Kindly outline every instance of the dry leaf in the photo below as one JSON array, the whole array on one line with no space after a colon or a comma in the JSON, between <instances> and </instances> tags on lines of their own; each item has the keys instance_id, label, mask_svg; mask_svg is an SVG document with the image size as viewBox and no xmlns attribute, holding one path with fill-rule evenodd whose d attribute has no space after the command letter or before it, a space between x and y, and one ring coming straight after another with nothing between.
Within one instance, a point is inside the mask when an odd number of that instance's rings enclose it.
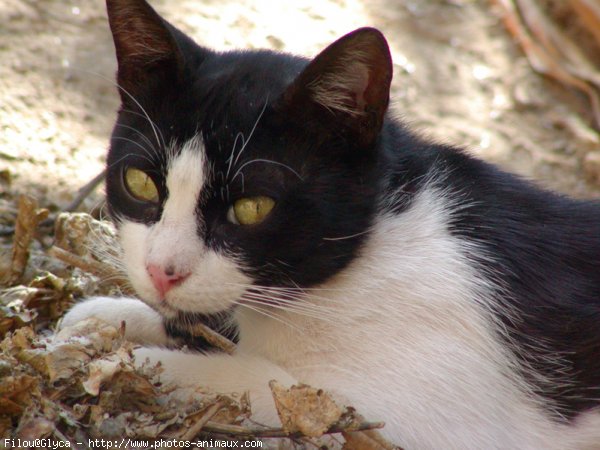
<instances>
[{"instance_id":1,"label":"dry leaf","mask_svg":"<svg viewBox=\"0 0 600 450\"><path fill-rule=\"evenodd\" d=\"M103 359L104 360L94 361L88 365L89 373L89 377L82 384L86 392L93 396L97 396L99 393L101 384L108 380L110 380L119 369L120 366L119 361Z\"/></svg>"},{"instance_id":2,"label":"dry leaf","mask_svg":"<svg viewBox=\"0 0 600 450\"><path fill-rule=\"evenodd\" d=\"M534 70L551 77L564 84L584 92L589 98L597 129L600 128L600 70L596 62L589 59L578 46L576 42L570 39L547 15L541 6L534 0L495 0L503 9L503 20L508 31L517 39ZM574 11L584 16L584 23L589 23L593 19L592 25L600 21L600 18L591 16L598 14L599 7L584 8L584 3L590 6L590 2L574 2L578 6Z\"/></svg>"},{"instance_id":3,"label":"dry leaf","mask_svg":"<svg viewBox=\"0 0 600 450\"><path fill-rule=\"evenodd\" d=\"M125 351L121 348L115 353L100 359L93 361L88 365L89 375L86 381L83 382L83 386L86 392L93 396L97 396L100 390L100 386L105 382L111 380L115 374L123 368L127 364L131 365L132 362L129 353Z\"/></svg>"},{"instance_id":4,"label":"dry leaf","mask_svg":"<svg viewBox=\"0 0 600 450\"><path fill-rule=\"evenodd\" d=\"M273 394L277 411L284 430L290 433L298 432L310 437L319 437L340 420L343 411L333 400L330 395L322 390L305 385L295 385L287 389L273 379L269 384Z\"/></svg>"},{"instance_id":5,"label":"dry leaf","mask_svg":"<svg viewBox=\"0 0 600 450\"><path fill-rule=\"evenodd\" d=\"M0 410L3 414L19 416L25 408L31 404L33 397L37 391L37 379L29 375L16 375L4 377L0 380Z\"/></svg>"},{"instance_id":6,"label":"dry leaf","mask_svg":"<svg viewBox=\"0 0 600 450\"><path fill-rule=\"evenodd\" d=\"M9 331L13 331L32 324L36 316L35 312L25 309L19 304L13 304L9 306L4 306L0 305L0 338L4 337Z\"/></svg>"},{"instance_id":7,"label":"dry leaf","mask_svg":"<svg viewBox=\"0 0 600 450\"><path fill-rule=\"evenodd\" d=\"M40 417L41 418L36 418L26 421L22 422L19 427L19 431L17 437L23 440L33 441L36 439L40 439L46 437L50 435L54 429L54 423L48 419Z\"/></svg>"},{"instance_id":8,"label":"dry leaf","mask_svg":"<svg viewBox=\"0 0 600 450\"><path fill-rule=\"evenodd\" d=\"M87 346L91 346L97 352L103 351L106 352L111 351L116 342L120 339L120 332L113 326L101 320L92 317L79 322L72 326L61 329L54 338L54 342L65 342L69 341L82 343Z\"/></svg>"},{"instance_id":9,"label":"dry leaf","mask_svg":"<svg viewBox=\"0 0 600 450\"><path fill-rule=\"evenodd\" d=\"M103 241L108 242L107 248L118 248L114 226L110 222L102 221L98 221L88 214L84 213L61 213L56 217L55 232L55 246L80 256L93 256L93 249L98 241Z\"/></svg>"}]
</instances>

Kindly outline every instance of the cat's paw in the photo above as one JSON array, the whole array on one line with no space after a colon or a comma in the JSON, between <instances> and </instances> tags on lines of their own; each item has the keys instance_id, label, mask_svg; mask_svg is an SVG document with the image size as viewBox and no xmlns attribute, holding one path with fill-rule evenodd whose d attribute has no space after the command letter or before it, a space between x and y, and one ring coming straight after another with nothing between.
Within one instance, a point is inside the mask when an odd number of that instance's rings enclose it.
<instances>
[{"instance_id":1,"label":"cat's paw","mask_svg":"<svg viewBox=\"0 0 600 450\"><path fill-rule=\"evenodd\" d=\"M163 346L169 344L170 340L165 330L162 317L154 310L138 299L122 297L118 298L104 297L92 297L73 306L63 318L59 325L60 329L71 326L87 318L93 317L108 323L118 329L123 321L125 322L125 338L132 342L147 345L156 345Z\"/></svg>"},{"instance_id":2,"label":"cat's paw","mask_svg":"<svg viewBox=\"0 0 600 450\"><path fill-rule=\"evenodd\" d=\"M162 370L159 380L166 385L179 388L175 392L180 391L182 400L189 397L189 390L225 394L236 394L249 393L252 412L252 420L260 424L277 427L281 425L269 385L269 381L274 379L287 386L297 384L297 380L281 368L266 359L249 355L202 354L157 348L142 347L134 349L135 364L139 366L146 364L154 365L160 363Z\"/></svg>"}]
</instances>

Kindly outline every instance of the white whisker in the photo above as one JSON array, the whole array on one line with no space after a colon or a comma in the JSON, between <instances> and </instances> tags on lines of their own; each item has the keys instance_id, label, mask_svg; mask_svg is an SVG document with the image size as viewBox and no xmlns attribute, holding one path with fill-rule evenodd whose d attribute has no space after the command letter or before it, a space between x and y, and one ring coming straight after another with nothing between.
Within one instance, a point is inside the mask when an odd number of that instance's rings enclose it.
<instances>
[{"instance_id":1,"label":"white whisker","mask_svg":"<svg viewBox=\"0 0 600 450\"><path fill-rule=\"evenodd\" d=\"M272 164L276 165L281 166L289 170L293 173L302 181L304 181L302 177L293 169L289 166L283 163L266 159L258 158L260 159L254 159L246 162L237 170L235 175L232 178L232 182L238 176L243 168L250 164L257 163L259 162Z\"/></svg>"},{"instance_id":2,"label":"white whisker","mask_svg":"<svg viewBox=\"0 0 600 450\"><path fill-rule=\"evenodd\" d=\"M116 127L120 127L131 130L134 132L148 144L150 148L151 148L155 151L154 147L152 143L149 138L142 133L142 132L135 128L130 126L118 123L115 124Z\"/></svg>"},{"instance_id":3,"label":"white whisker","mask_svg":"<svg viewBox=\"0 0 600 450\"><path fill-rule=\"evenodd\" d=\"M268 296L264 296L251 293L244 294L244 300L252 301L269 307L279 309L298 314L322 320L334 319L337 317L337 313L329 308L308 303L304 303L292 300L280 299Z\"/></svg>"},{"instance_id":4,"label":"white whisker","mask_svg":"<svg viewBox=\"0 0 600 450\"><path fill-rule=\"evenodd\" d=\"M252 306L246 302L240 302L236 302L239 306L244 307L253 311L257 313L282 323L282 324L298 331L301 331L297 326L287 321L283 320L280 316L276 315L273 311L267 313L264 309L264 304L261 304L260 307L256 307Z\"/></svg>"},{"instance_id":5,"label":"white whisker","mask_svg":"<svg viewBox=\"0 0 600 450\"><path fill-rule=\"evenodd\" d=\"M249 135L248 140L242 143L242 146L234 162L234 165L236 165L241 155L250 141L254 133L257 126L265 111L268 103L268 95L267 98L261 111L251 130Z\"/></svg>"},{"instance_id":6,"label":"white whisker","mask_svg":"<svg viewBox=\"0 0 600 450\"><path fill-rule=\"evenodd\" d=\"M156 162L152 159L152 153L140 143L125 137L120 137L116 136L118 137L113 137L113 139L122 140L128 142L137 146L138 147L143 150L146 155L141 155L142 159L143 158L152 164Z\"/></svg>"},{"instance_id":7,"label":"white whisker","mask_svg":"<svg viewBox=\"0 0 600 450\"><path fill-rule=\"evenodd\" d=\"M114 86L128 96L140 109L143 113L143 117L148 121L152 129L159 147L164 145L164 138L161 131L158 127L152 120L146 111L135 97L123 87L120 84L98 72L88 70L79 68L73 68L75 70L92 75L96 76Z\"/></svg>"},{"instance_id":8,"label":"white whisker","mask_svg":"<svg viewBox=\"0 0 600 450\"><path fill-rule=\"evenodd\" d=\"M233 161L234 159L235 149L236 151L238 141L241 137L242 141L242 150L245 146L245 140L242 132L238 132L235 138L230 156L228 159L228 166L226 174L226 178L228 178L232 167L234 163Z\"/></svg>"},{"instance_id":9,"label":"white whisker","mask_svg":"<svg viewBox=\"0 0 600 450\"><path fill-rule=\"evenodd\" d=\"M370 233L373 230L369 229L368 229L361 232L346 236L330 238L325 237L321 239L328 241L335 241L351 239L356 237Z\"/></svg>"}]
</instances>

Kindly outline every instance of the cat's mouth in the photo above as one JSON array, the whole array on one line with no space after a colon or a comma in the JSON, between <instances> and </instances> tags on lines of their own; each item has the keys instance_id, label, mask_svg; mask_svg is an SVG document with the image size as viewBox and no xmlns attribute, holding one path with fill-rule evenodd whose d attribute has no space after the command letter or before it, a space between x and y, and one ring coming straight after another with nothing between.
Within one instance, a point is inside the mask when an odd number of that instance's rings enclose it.
<instances>
[{"instance_id":1,"label":"cat's mouth","mask_svg":"<svg viewBox=\"0 0 600 450\"><path fill-rule=\"evenodd\" d=\"M196 333L195 326L201 324L222 335L237 344L237 328L232 324L231 317L232 311L224 311L219 313L213 314L189 313L180 311L176 317L165 319L164 324L168 335L190 348L205 351L213 346L204 338Z\"/></svg>"}]
</instances>

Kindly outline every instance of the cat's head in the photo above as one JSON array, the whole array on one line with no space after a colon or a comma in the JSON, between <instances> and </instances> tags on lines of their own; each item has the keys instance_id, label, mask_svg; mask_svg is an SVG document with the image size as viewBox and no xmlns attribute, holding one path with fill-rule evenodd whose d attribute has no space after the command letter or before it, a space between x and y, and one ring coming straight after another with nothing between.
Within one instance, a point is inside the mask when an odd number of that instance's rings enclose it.
<instances>
[{"instance_id":1,"label":"cat's head","mask_svg":"<svg viewBox=\"0 0 600 450\"><path fill-rule=\"evenodd\" d=\"M107 196L110 213L118 225L129 279L142 298L169 318L180 312L209 314L227 310L242 300L274 302L278 292L317 285L343 269L358 253L375 215L383 159L378 141L388 103L392 66L387 43L379 31L367 28L356 30L329 46L312 60L266 51L252 51L219 53L204 49L159 17L144 0L107 0L107 6L118 59L118 80L122 102L111 140L107 164Z\"/></svg>"}]
</instances>

